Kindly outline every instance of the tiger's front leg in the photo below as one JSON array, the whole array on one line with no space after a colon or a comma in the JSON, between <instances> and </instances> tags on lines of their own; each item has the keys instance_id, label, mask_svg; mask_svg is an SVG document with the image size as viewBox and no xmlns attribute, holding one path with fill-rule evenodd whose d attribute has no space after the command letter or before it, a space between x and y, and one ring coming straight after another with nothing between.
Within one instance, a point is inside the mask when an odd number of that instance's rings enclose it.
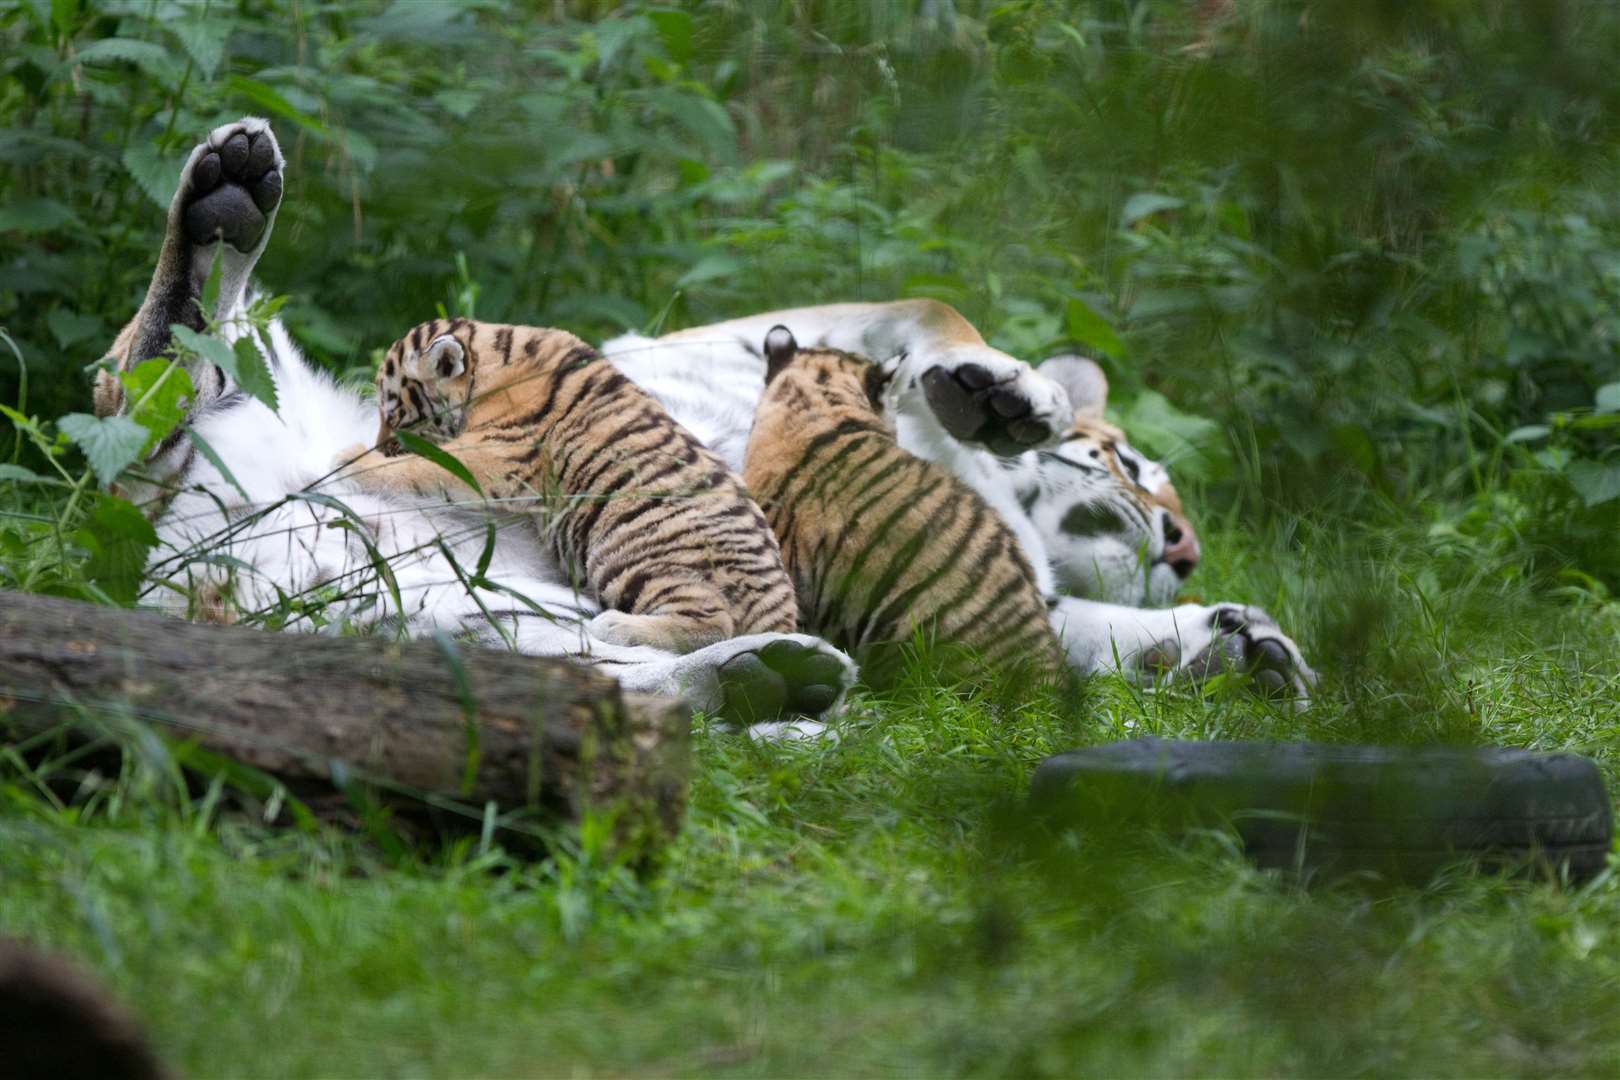
<instances>
[{"instance_id":1,"label":"tiger's front leg","mask_svg":"<svg viewBox=\"0 0 1620 1080\"><path fill-rule=\"evenodd\" d=\"M247 117L217 128L193 150L181 173L169 210L164 239L144 303L107 351L115 369L121 372L169 350L173 323L201 331L206 323L199 302L217 250L221 261L218 309L207 316L220 319L240 306L251 271L267 245L282 197L285 162L267 120ZM226 376L216 368L189 372L196 390L189 412L194 416L227 391ZM122 385L110 371L98 372L94 393L94 409L99 416L113 415L124 407Z\"/></svg>"},{"instance_id":2,"label":"tiger's front leg","mask_svg":"<svg viewBox=\"0 0 1620 1080\"><path fill-rule=\"evenodd\" d=\"M1004 457L1053 445L1073 421L1073 409L1064 388L1025 363L984 344L959 344L902 359L895 374L896 413L918 420L930 420L957 442L982 447Z\"/></svg>"},{"instance_id":3,"label":"tiger's front leg","mask_svg":"<svg viewBox=\"0 0 1620 1080\"><path fill-rule=\"evenodd\" d=\"M1162 677L1201 682L1224 672L1248 673L1257 689L1292 702L1297 709L1307 706L1319 680L1297 645L1266 612L1256 607L1227 603L1208 605L1185 604L1161 609L1137 608L1064 596L1055 602L1050 613L1054 630L1063 641L1073 668L1084 673L1114 670L1150 681Z\"/></svg>"}]
</instances>

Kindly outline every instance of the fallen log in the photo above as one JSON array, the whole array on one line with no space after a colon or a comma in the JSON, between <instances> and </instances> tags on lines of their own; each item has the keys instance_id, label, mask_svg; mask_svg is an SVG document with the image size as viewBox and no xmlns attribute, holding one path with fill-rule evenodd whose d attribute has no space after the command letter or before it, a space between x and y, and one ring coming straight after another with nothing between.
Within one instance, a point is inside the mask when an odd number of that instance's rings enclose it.
<instances>
[{"instance_id":1,"label":"fallen log","mask_svg":"<svg viewBox=\"0 0 1620 1080\"><path fill-rule=\"evenodd\" d=\"M0 729L27 736L52 730L68 719L91 725L121 718L150 723L212 751L291 781L344 785L352 778L378 781L385 790L420 793L477 807L527 808L574 820L593 810L612 814L619 836L655 843L677 831L686 804L690 713L680 701L622 693L614 680L571 663L458 645L447 639L402 642L363 637L331 637L189 623L165 616L37 595L0 592Z\"/></svg>"}]
</instances>

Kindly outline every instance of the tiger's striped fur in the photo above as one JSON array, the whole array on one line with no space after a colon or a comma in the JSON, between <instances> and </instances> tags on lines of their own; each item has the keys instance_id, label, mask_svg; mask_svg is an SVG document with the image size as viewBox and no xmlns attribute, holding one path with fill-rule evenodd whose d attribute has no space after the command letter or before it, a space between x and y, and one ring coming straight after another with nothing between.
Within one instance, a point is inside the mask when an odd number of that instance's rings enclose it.
<instances>
[{"instance_id":1,"label":"tiger's striped fur","mask_svg":"<svg viewBox=\"0 0 1620 1080\"><path fill-rule=\"evenodd\" d=\"M423 322L391 347L378 371L379 447L387 447L395 430L412 429L434 441L468 468L487 498L530 509L563 566L576 570L607 609L589 625L592 635L616 644L649 645L684 653L738 635L795 630L793 591L771 529L734 474L647 395L579 339L565 331L454 319ZM451 485L451 474L419 456L384 456L373 450L360 456L347 471L368 486L425 492Z\"/></svg>"},{"instance_id":2,"label":"tiger's striped fur","mask_svg":"<svg viewBox=\"0 0 1620 1080\"><path fill-rule=\"evenodd\" d=\"M744 476L776 534L798 596L801 626L855 655L868 682L879 683L894 672L898 649L919 628L948 650L967 650L992 668L1027 664L1038 674L1056 676L1065 669L1065 653L1054 632L1033 571L1010 529L975 490L942 467L902 451L879 409L885 377L878 365L853 354L830 349L799 350L789 330L779 326L766 338L767 383L746 449Z\"/></svg>"}]
</instances>

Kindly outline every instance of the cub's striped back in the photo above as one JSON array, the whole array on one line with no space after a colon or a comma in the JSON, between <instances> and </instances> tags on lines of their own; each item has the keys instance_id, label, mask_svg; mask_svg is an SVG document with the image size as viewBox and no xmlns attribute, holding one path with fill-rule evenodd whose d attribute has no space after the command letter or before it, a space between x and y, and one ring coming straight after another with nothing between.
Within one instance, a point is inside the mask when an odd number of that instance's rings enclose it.
<instances>
[{"instance_id":1,"label":"cub's striped back","mask_svg":"<svg viewBox=\"0 0 1620 1080\"><path fill-rule=\"evenodd\" d=\"M395 429L411 429L434 440L469 469L487 496L533 513L563 564L582 575L606 609L590 626L593 636L613 643L651 645L683 652L742 634L794 631L796 609L777 543L759 509L725 465L638 388L581 340L561 330L454 320L434 320L417 326L388 351L377 377L382 422L378 445L387 445ZM450 475L420 457L393 457L380 467L351 469L359 482L424 490L445 486Z\"/></svg>"},{"instance_id":2,"label":"cub's striped back","mask_svg":"<svg viewBox=\"0 0 1620 1080\"><path fill-rule=\"evenodd\" d=\"M946 649L965 649L993 668L1027 664L1039 674L1057 676L1066 663L1032 570L1011 531L976 492L945 469L901 450L877 405L885 380L879 366L859 356L828 349L799 350L787 328L778 326L766 337L767 383L746 451L744 476L776 534L798 597L801 625L855 655L869 684L891 678L901 645L920 628Z\"/></svg>"}]
</instances>

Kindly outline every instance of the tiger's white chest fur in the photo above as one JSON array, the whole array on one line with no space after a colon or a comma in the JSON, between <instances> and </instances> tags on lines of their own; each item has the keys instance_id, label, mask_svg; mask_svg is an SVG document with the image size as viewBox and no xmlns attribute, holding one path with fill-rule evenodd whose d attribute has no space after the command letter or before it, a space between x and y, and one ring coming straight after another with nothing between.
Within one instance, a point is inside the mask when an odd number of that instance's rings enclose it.
<instances>
[{"instance_id":1,"label":"tiger's white chest fur","mask_svg":"<svg viewBox=\"0 0 1620 1080\"><path fill-rule=\"evenodd\" d=\"M602 353L622 372L658 400L673 417L722 458L734 472L742 473L749 431L765 384L766 362L758 350L763 341L748 344L728 334L677 344L628 333L604 343Z\"/></svg>"}]
</instances>

